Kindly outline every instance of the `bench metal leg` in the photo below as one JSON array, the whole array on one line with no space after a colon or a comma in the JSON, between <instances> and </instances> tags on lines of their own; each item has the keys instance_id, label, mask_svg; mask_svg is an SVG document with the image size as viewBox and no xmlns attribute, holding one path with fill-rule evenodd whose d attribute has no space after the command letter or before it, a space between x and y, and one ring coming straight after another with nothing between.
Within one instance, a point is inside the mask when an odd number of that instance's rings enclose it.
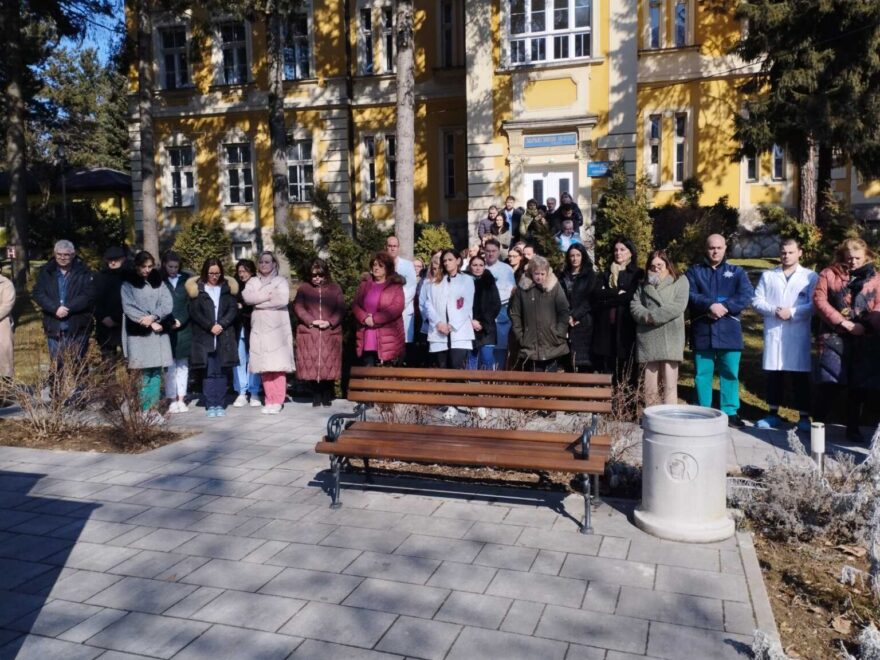
<instances>
[{"instance_id":1,"label":"bench metal leg","mask_svg":"<svg viewBox=\"0 0 880 660\"><path fill-rule=\"evenodd\" d=\"M584 520L581 530L582 534L593 534L591 510L591 486L590 475L584 472L582 475L583 482L584 502L585 509Z\"/></svg>"},{"instance_id":2,"label":"bench metal leg","mask_svg":"<svg viewBox=\"0 0 880 660\"><path fill-rule=\"evenodd\" d=\"M370 467L368 458L363 458L365 473L365 483L369 484L373 484L372 473Z\"/></svg>"},{"instance_id":3,"label":"bench metal leg","mask_svg":"<svg viewBox=\"0 0 880 660\"><path fill-rule=\"evenodd\" d=\"M332 464L334 480L333 489L331 495L332 500L330 506L331 509L337 509L342 506L341 499L340 465L342 461L342 457L334 457L332 460Z\"/></svg>"}]
</instances>

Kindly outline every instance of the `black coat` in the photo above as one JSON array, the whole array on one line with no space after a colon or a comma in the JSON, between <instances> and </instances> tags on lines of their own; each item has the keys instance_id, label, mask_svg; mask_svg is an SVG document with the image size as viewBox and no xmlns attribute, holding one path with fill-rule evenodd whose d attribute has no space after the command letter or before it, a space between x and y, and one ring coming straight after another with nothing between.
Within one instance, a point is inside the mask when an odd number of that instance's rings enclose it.
<instances>
[{"instance_id":1,"label":"black coat","mask_svg":"<svg viewBox=\"0 0 880 660\"><path fill-rule=\"evenodd\" d=\"M184 359L189 357L191 349L192 331L189 313L188 296L185 287L186 282L193 276L189 273L180 271L176 287L172 287L170 281L167 277L162 281L172 294L173 304L173 310L172 315L175 320L180 322L180 328L171 328L169 334L174 359Z\"/></svg>"},{"instance_id":2,"label":"black coat","mask_svg":"<svg viewBox=\"0 0 880 660\"><path fill-rule=\"evenodd\" d=\"M473 343L473 348L479 348L483 346L497 344L496 318L500 312L501 308L500 296L494 276L487 268L481 277L474 279L473 319L481 324L482 330L476 331Z\"/></svg>"},{"instance_id":3,"label":"black coat","mask_svg":"<svg viewBox=\"0 0 880 660\"><path fill-rule=\"evenodd\" d=\"M634 359L636 339L636 324L630 312L630 304L640 283L644 278L644 271L636 265L634 257L629 265L618 274L617 288L610 287L610 268L601 275L599 285L594 291L592 299L594 327L592 341L592 352L594 356L629 361Z\"/></svg>"},{"instance_id":4,"label":"black coat","mask_svg":"<svg viewBox=\"0 0 880 660\"><path fill-rule=\"evenodd\" d=\"M236 296L238 307L238 315L236 321L236 341L241 334L242 328L244 331L245 352L249 352L249 346L252 317L254 306L245 303L242 293L244 289L245 285L236 278L236 282L238 286L238 292Z\"/></svg>"},{"instance_id":5,"label":"black coat","mask_svg":"<svg viewBox=\"0 0 880 660\"><path fill-rule=\"evenodd\" d=\"M189 297L189 313L192 331L192 339L189 363L191 368L198 369L207 367L207 355L215 349L215 337L210 330L216 322L223 327L223 332L216 337L216 348L223 367L230 367L238 365L238 343L236 333L236 319L238 315L236 296L238 292L238 286L234 279L226 279L222 286L219 307L215 316L214 302L204 288L204 284L195 276L186 281L186 290Z\"/></svg>"},{"instance_id":6,"label":"black coat","mask_svg":"<svg viewBox=\"0 0 880 660\"><path fill-rule=\"evenodd\" d=\"M96 324L96 340L101 347L106 348L121 346L121 327L123 316L121 294L121 288L128 267L124 264L121 268L111 269L105 266L101 271L94 276L95 298L94 316ZM103 318L111 318L117 325L109 328L102 323Z\"/></svg>"},{"instance_id":7,"label":"black coat","mask_svg":"<svg viewBox=\"0 0 880 660\"><path fill-rule=\"evenodd\" d=\"M579 273L573 274L567 270L562 271L558 277L569 304L571 317L578 324L569 328L569 343L574 366L581 367L591 367L591 347L594 327L592 301L595 291L600 283L600 277L593 269L591 262L587 256Z\"/></svg>"},{"instance_id":8,"label":"black coat","mask_svg":"<svg viewBox=\"0 0 880 660\"><path fill-rule=\"evenodd\" d=\"M87 335L91 330L95 297L93 274L81 259L75 257L72 261L67 277L67 291L64 305L70 310L65 320L68 325L68 335ZM56 311L61 305L57 280L58 266L54 257L40 269L32 296L43 313L43 328L47 336L58 337L61 331L61 319L56 318Z\"/></svg>"}]
</instances>

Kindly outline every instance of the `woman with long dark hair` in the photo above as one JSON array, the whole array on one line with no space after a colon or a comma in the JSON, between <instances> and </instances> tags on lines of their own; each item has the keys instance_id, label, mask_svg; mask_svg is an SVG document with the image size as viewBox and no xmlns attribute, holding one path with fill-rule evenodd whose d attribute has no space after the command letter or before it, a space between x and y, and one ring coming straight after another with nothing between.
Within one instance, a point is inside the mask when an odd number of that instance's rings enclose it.
<instances>
[{"instance_id":1,"label":"woman with long dark hair","mask_svg":"<svg viewBox=\"0 0 880 660\"><path fill-rule=\"evenodd\" d=\"M440 268L428 293L426 304L427 319L429 326L429 350L435 366L439 368L464 369L467 363L468 356L473 347L474 331L473 322L474 280L460 272L461 258L454 249L445 249L440 256Z\"/></svg>"},{"instance_id":2,"label":"woman with long dark hair","mask_svg":"<svg viewBox=\"0 0 880 660\"><path fill-rule=\"evenodd\" d=\"M599 277L594 270L592 262L583 244L572 244L566 252L565 265L559 274L558 278L569 304L570 310L569 330L568 334L571 354L571 366L574 371L589 371L592 367L590 347L592 342L593 326L592 296L599 283Z\"/></svg>"},{"instance_id":3,"label":"woman with long dark hair","mask_svg":"<svg viewBox=\"0 0 880 660\"><path fill-rule=\"evenodd\" d=\"M469 273L474 279L473 307L471 324L474 330L473 348L468 358L467 368L474 369L496 370L497 366L495 356L495 347L497 339L496 324L496 319L501 309L501 303L500 296L494 275L486 267L485 257L477 256L471 259L469 266Z\"/></svg>"},{"instance_id":4,"label":"woman with long dark hair","mask_svg":"<svg viewBox=\"0 0 880 660\"><path fill-rule=\"evenodd\" d=\"M209 417L225 417L225 397L228 384L228 372L239 363L236 335L237 301L238 285L235 280L225 278L223 263L217 258L205 259L199 276L190 278L186 283L186 289L190 299L189 310L192 323L192 343L189 367L203 371L202 389L205 408Z\"/></svg>"},{"instance_id":5,"label":"woman with long dark hair","mask_svg":"<svg viewBox=\"0 0 880 660\"><path fill-rule=\"evenodd\" d=\"M356 333L356 351L358 356L367 367L396 361L401 357L405 349L405 338L402 315L405 304L403 288L403 278L396 274L394 260L387 252L382 251L375 254L370 263L370 271L363 276L353 302L352 311L358 325Z\"/></svg>"}]
</instances>

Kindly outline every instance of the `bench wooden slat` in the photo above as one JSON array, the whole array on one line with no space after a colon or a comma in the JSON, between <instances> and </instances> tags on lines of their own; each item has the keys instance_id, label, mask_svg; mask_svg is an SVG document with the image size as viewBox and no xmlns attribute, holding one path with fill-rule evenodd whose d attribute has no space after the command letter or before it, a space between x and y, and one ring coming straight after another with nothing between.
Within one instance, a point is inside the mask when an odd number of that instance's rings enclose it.
<instances>
[{"instance_id":1,"label":"bench wooden slat","mask_svg":"<svg viewBox=\"0 0 880 660\"><path fill-rule=\"evenodd\" d=\"M611 386L613 377L609 374L551 373L539 372L507 371L396 368L377 367L352 367L351 378L380 378L409 380L414 379L421 379L439 381L453 381L457 380L468 381L513 382L524 384L546 384Z\"/></svg>"},{"instance_id":2,"label":"bench wooden slat","mask_svg":"<svg viewBox=\"0 0 880 660\"><path fill-rule=\"evenodd\" d=\"M539 398L510 398L483 396L415 394L409 393L379 392L356 392L348 392L348 399L355 402L376 403L394 403L435 406L446 406L504 408L589 413L611 413L611 401L572 401L550 400Z\"/></svg>"},{"instance_id":3,"label":"bench wooden slat","mask_svg":"<svg viewBox=\"0 0 880 660\"><path fill-rule=\"evenodd\" d=\"M481 447L465 448L455 452L448 452L441 446L402 442L389 444L372 440L367 441L349 440L342 443L321 442L316 445L315 452L349 457L374 458L455 465L482 466L510 469L540 470L598 474L603 473L607 456L592 456L586 460L574 458L571 454L560 452L556 455L547 455L542 452L518 452L502 447L495 450L485 450Z\"/></svg>"},{"instance_id":4,"label":"bench wooden slat","mask_svg":"<svg viewBox=\"0 0 880 660\"><path fill-rule=\"evenodd\" d=\"M436 394L487 394L487 385L483 383L466 383L426 381L405 381L354 379L349 382L349 392L356 391L413 392ZM611 387L562 387L546 386L526 388L522 385L505 385L491 384L491 393L496 395L523 398L535 397L586 400L594 399L607 400L612 397Z\"/></svg>"},{"instance_id":5,"label":"bench wooden slat","mask_svg":"<svg viewBox=\"0 0 880 660\"><path fill-rule=\"evenodd\" d=\"M523 441L553 442L564 443L580 439L580 433L566 433L542 431L532 431L522 430L518 431L503 429L404 424L364 421L357 421L344 434L357 430L376 430L384 433L389 437L393 437L399 434L413 434L430 439L441 433L443 437L474 437L495 438L504 440ZM590 442L592 447L602 446L611 447L611 436L597 435L592 437Z\"/></svg>"}]
</instances>

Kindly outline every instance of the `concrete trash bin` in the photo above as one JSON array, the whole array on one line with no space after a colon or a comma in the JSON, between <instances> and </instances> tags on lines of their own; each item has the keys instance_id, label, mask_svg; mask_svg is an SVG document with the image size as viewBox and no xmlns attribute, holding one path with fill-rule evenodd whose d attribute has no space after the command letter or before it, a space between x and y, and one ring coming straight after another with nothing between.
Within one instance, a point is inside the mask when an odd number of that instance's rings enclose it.
<instances>
[{"instance_id":1,"label":"concrete trash bin","mask_svg":"<svg viewBox=\"0 0 880 660\"><path fill-rule=\"evenodd\" d=\"M694 542L711 542L726 539L734 534L735 526L726 509L726 467L729 432L727 415L717 410L689 405L657 405L645 409L643 419L643 456L642 501L634 514L635 524L645 532L667 540Z\"/></svg>"}]
</instances>

